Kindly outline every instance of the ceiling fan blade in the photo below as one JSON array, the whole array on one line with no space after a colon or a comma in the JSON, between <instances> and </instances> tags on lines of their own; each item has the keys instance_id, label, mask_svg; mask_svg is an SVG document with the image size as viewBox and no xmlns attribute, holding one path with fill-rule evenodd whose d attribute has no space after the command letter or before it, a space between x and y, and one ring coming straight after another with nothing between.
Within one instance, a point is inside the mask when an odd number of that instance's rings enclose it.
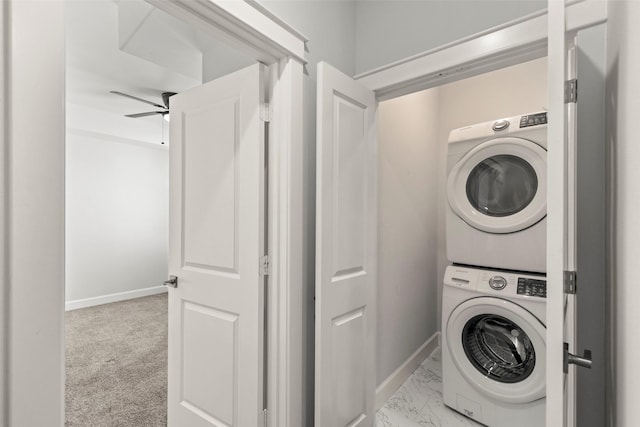
<instances>
[{"instance_id":1,"label":"ceiling fan blade","mask_svg":"<svg viewBox=\"0 0 640 427\"><path fill-rule=\"evenodd\" d=\"M162 108L164 109L167 108L163 105L158 104L135 96L124 93L117 91L110 91L110 93L118 95L132 99L154 106L158 108Z\"/></svg>"},{"instance_id":2,"label":"ceiling fan blade","mask_svg":"<svg viewBox=\"0 0 640 427\"><path fill-rule=\"evenodd\" d=\"M166 111L157 111L140 113L132 114L125 115L125 117L136 118L150 116L159 114L162 115L168 114L168 111L164 110Z\"/></svg>"}]
</instances>

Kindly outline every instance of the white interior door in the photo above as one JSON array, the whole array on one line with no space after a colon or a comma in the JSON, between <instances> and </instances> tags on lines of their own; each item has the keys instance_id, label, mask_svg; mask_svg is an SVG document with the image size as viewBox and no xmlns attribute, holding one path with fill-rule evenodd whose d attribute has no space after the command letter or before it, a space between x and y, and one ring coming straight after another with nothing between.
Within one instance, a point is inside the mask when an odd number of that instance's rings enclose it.
<instances>
[{"instance_id":1,"label":"white interior door","mask_svg":"<svg viewBox=\"0 0 640 427\"><path fill-rule=\"evenodd\" d=\"M574 427L576 423L576 384L575 365L570 365L566 374L564 344L568 345L568 351L575 354L576 324L576 295L566 288L567 273L576 271L576 103L565 98L565 81L575 78L575 41L566 31L566 5L564 0L549 0L549 24L548 31L549 75L548 178L547 263L548 285L547 310L547 426L565 426Z\"/></svg>"},{"instance_id":2,"label":"white interior door","mask_svg":"<svg viewBox=\"0 0 640 427\"><path fill-rule=\"evenodd\" d=\"M263 417L263 280L259 266L264 250L264 126L259 113L264 94L264 65L257 64L171 97L170 180L170 274L177 277L177 288L169 288L168 424L175 427L220 426L261 426Z\"/></svg>"},{"instance_id":3,"label":"white interior door","mask_svg":"<svg viewBox=\"0 0 640 427\"><path fill-rule=\"evenodd\" d=\"M376 188L376 145L375 134L376 100L373 92L327 64L319 63L318 70L317 125L316 289L315 425L319 427L373 426L376 377Z\"/></svg>"}]
</instances>

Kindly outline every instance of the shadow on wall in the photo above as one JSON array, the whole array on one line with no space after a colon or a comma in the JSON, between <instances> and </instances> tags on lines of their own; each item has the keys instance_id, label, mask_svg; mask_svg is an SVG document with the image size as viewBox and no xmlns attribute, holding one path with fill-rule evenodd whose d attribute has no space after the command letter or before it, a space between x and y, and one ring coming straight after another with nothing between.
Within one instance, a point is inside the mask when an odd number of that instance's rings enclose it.
<instances>
[{"instance_id":1,"label":"shadow on wall","mask_svg":"<svg viewBox=\"0 0 640 427\"><path fill-rule=\"evenodd\" d=\"M617 343L616 303L618 294L617 272L617 229L616 220L618 199L616 169L617 171L617 131L618 127L617 118L619 59L617 55L607 71L605 101L607 110L606 119L606 177L607 181L606 190L606 237L605 241L606 249L606 270L607 274L606 313L605 321L607 325L606 329L605 378L605 409L607 413L606 421L608 426L616 426L616 368L615 364Z\"/></svg>"},{"instance_id":2,"label":"shadow on wall","mask_svg":"<svg viewBox=\"0 0 640 427\"><path fill-rule=\"evenodd\" d=\"M576 370L578 391L577 410L577 424L582 427L600 427L606 425L605 419L606 335L606 246L606 210L607 190L605 92L606 56L605 36L606 28L602 25L578 32L577 67L577 77L580 83L580 95L577 100L577 135L578 141L577 162L577 268L580 285L577 308L577 351L591 348L593 356L592 370L580 369Z\"/></svg>"}]
</instances>

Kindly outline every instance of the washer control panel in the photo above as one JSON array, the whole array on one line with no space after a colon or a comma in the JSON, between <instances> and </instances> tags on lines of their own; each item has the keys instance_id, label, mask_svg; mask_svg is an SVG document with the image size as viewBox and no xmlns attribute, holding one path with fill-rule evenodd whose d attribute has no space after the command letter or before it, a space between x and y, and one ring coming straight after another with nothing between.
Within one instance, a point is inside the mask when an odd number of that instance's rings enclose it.
<instances>
[{"instance_id":1,"label":"washer control panel","mask_svg":"<svg viewBox=\"0 0 640 427\"><path fill-rule=\"evenodd\" d=\"M517 285L517 294L522 295L539 297L546 298L546 280L519 277Z\"/></svg>"},{"instance_id":2,"label":"washer control panel","mask_svg":"<svg viewBox=\"0 0 640 427\"><path fill-rule=\"evenodd\" d=\"M451 265L446 268L444 279L444 285L475 293L487 294L502 298L512 298L526 300L535 300L544 304L546 297L546 276L542 274L529 273L504 270L497 270L458 265Z\"/></svg>"},{"instance_id":3,"label":"washer control panel","mask_svg":"<svg viewBox=\"0 0 640 427\"><path fill-rule=\"evenodd\" d=\"M520 128L524 128L527 127L540 125L547 124L547 115L546 111L541 113L532 114L521 116L520 121Z\"/></svg>"}]
</instances>

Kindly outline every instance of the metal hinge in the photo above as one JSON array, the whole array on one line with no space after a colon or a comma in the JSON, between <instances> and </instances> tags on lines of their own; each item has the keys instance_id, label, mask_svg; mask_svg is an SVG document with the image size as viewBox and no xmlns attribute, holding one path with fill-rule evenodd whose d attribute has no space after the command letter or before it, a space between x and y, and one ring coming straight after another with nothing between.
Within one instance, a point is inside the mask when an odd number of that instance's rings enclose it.
<instances>
[{"instance_id":1,"label":"metal hinge","mask_svg":"<svg viewBox=\"0 0 640 427\"><path fill-rule=\"evenodd\" d=\"M263 103L261 104L260 105L260 119L265 122L270 122L272 118L272 109L270 104L268 103Z\"/></svg>"},{"instance_id":2,"label":"metal hinge","mask_svg":"<svg viewBox=\"0 0 640 427\"><path fill-rule=\"evenodd\" d=\"M270 263L270 259L268 255L265 255L260 258L260 274L264 276L270 275L271 271Z\"/></svg>"},{"instance_id":3,"label":"metal hinge","mask_svg":"<svg viewBox=\"0 0 640 427\"><path fill-rule=\"evenodd\" d=\"M564 271L564 294L577 294L577 271Z\"/></svg>"},{"instance_id":4,"label":"metal hinge","mask_svg":"<svg viewBox=\"0 0 640 427\"><path fill-rule=\"evenodd\" d=\"M264 427L268 427L268 411L267 409L263 409L263 425Z\"/></svg>"},{"instance_id":5,"label":"metal hinge","mask_svg":"<svg viewBox=\"0 0 640 427\"><path fill-rule=\"evenodd\" d=\"M577 101L577 79L573 79L565 81L565 104L570 103L576 103Z\"/></svg>"}]
</instances>

